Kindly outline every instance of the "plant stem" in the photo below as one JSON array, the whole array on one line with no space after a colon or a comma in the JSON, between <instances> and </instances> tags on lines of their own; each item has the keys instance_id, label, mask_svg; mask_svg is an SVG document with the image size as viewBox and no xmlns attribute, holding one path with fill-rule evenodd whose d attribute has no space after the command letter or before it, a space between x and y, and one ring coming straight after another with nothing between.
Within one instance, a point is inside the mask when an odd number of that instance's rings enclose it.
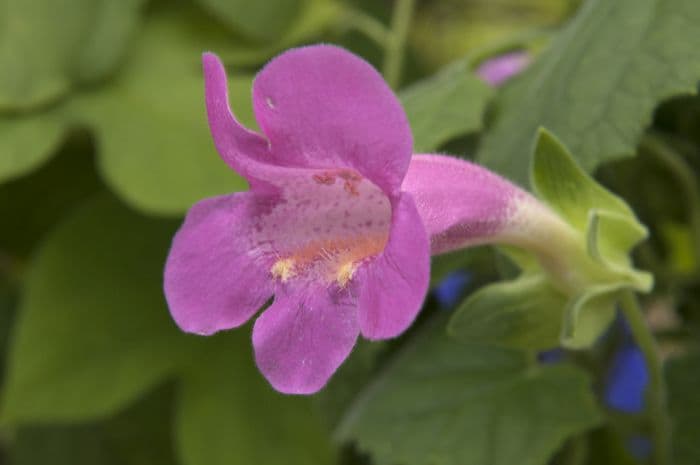
<instances>
[{"instance_id":1,"label":"plant stem","mask_svg":"<svg viewBox=\"0 0 700 465\"><path fill-rule=\"evenodd\" d=\"M360 32L383 48L390 40L391 33L384 24L368 14L360 10L352 8L347 8L344 13L343 22L347 27Z\"/></svg>"},{"instance_id":2,"label":"plant stem","mask_svg":"<svg viewBox=\"0 0 700 465\"><path fill-rule=\"evenodd\" d=\"M391 23L391 31L385 49L385 55L383 67L383 73L385 78L391 87L396 89L400 82L401 74L403 63L405 45L415 5L415 0L396 0Z\"/></svg>"},{"instance_id":3,"label":"plant stem","mask_svg":"<svg viewBox=\"0 0 700 465\"><path fill-rule=\"evenodd\" d=\"M666 405L666 391L662 368L656 347L656 342L647 325L640 307L636 298L632 291L625 291L622 296L622 310L630 327L633 336L645 359L649 375L649 383L647 392L648 410L649 421L654 443L654 465L670 465L670 424L667 416Z\"/></svg>"}]
</instances>

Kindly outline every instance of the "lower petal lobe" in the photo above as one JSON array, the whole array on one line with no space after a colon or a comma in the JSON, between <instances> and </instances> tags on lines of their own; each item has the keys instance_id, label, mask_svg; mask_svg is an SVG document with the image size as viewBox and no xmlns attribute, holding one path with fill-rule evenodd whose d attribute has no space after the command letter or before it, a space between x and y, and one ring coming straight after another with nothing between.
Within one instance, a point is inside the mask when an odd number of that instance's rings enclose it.
<instances>
[{"instance_id":1,"label":"lower petal lobe","mask_svg":"<svg viewBox=\"0 0 700 465\"><path fill-rule=\"evenodd\" d=\"M246 230L243 228L260 209L259 201L251 193L242 193L203 200L190 209L183 225L175 236L166 264L164 280L164 289L171 313L178 326L185 331L205 335L239 326L245 322L271 297L273 284L270 278L268 265L260 260L250 248Z\"/></svg>"},{"instance_id":2,"label":"lower petal lobe","mask_svg":"<svg viewBox=\"0 0 700 465\"><path fill-rule=\"evenodd\" d=\"M359 332L357 324L356 299L350 289L343 289L336 286L291 286L278 292L272 305L256 320L253 332L253 340L256 362L260 370L276 390L290 394L311 394L321 389L352 350Z\"/></svg>"},{"instance_id":3,"label":"lower petal lobe","mask_svg":"<svg viewBox=\"0 0 700 465\"><path fill-rule=\"evenodd\" d=\"M409 194L403 193L395 203L392 216L392 225L388 243L382 254L374 260L358 270L357 283L360 295L358 312L360 328L363 336L369 339L382 339L396 337L408 328L418 314L428 289L430 272L430 250L429 239L413 200Z\"/></svg>"}]
</instances>

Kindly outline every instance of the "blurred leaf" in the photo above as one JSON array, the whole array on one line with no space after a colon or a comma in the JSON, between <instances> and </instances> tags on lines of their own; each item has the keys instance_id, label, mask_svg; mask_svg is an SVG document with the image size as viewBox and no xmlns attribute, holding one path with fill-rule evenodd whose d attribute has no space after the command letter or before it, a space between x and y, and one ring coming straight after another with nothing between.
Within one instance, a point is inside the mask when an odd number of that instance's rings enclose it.
<instances>
[{"instance_id":1,"label":"blurred leaf","mask_svg":"<svg viewBox=\"0 0 700 465\"><path fill-rule=\"evenodd\" d=\"M518 46L545 32L545 28L554 26L567 17L575 0L442 0L420 2L418 12L410 32L411 46L418 52L420 61L435 68L469 54L473 55L491 49L512 46Z\"/></svg>"},{"instance_id":2,"label":"blurred leaf","mask_svg":"<svg viewBox=\"0 0 700 465\"><path fill-rule=\"evenodd\" d=\"M563 314L566 303L566 297L555 289L544 275L527 275L512 281L500 282L483 287L471 295L457 310L450 320L448 332L456 338L464 342L536 350L545 350L558 346Z\"/></svg>"},{"instance_id":3,"label":"blurred leaf","mask_svg":"<svg viewBox=\"0 0 700 465\"><path fill-rule=\"evenodd\" d=\"M73 426L50 426L22 428L18 432L12 452L12 465L117 465L116 460L111 457L109 451L105 448L100 430L92 425L77 425Z\"/></svg>"},{"instance_id":4,"label":"blurred leaf","mask_svg":"<svg viewBox=\"0 0 700 465\"><path fill-rule=\"evenodd\" d=\"M170 6L152 14L139 41L139 45L119 76L98 92L81 95L74 104L74 111L85 116L97 133L101 170L108 184L131 205L147 212L172 215L180 215L196 201L202 198L244 189L246 185L242 178L231 171L216 153L207 124L204 101L204 84L200 61L202 51L225 49L226 36L192 10L177 6ZM234 110L243 123L251 126L250 77L237 75L233 81L232 96Z\"/></svg>"},{"instance_id":5,"label":"blurred leaf","mask_svg":"<svg viewBox=\"0 0 700 465\"><path fill-rule=\"evenodd\" d=\"M700 398L697 393L700 385L700 353L693 353L681 358L672 360L668 364L665 371L669 390L669 409L672 421L673 443L673 453L675 465L695 465L700 463L700 424Z\"/></svg>"},{"instance_id":6,"label":"blurred leaf","mask_svg":"<svg viewBox=\"0 0 700 465\"><path fill-rule=\"evenodd\" d=\"M437 285L451 273L456 270L478 270L478 277L487 278L491 275L495 275L494 256L492 249L487 247L473 247L431 257L431 275L430 286L433 287Z\"/></svg>"},{"instance_id":7,"label":"blurred leaf","mask_svg":"<svg viewBox=\"0 0 700 465\"><path fill-rule=\"evenodd\" d=\"M207 338L204 351L184 375L176 418L176 434L180 457L183 465L303 465L320 465L333 463L334 454L330 445L330 439L319 418L314 417L310 397L284 396L272 390L255 368L248 328Z\"/></svg>"},{"instance_id":8,"label":"blurred leaf","mask_svg":"<svg viewBox=\"0 0 700 465\"><path fill-rule=\"evenodd\" d=\"M90 142L85 132L77 132L67 139L59 153L41 168L27 176L16 179L0 186L0 215L3 219L3 226L0 230L0 249L19 258L26 258L34 249L40 239L77 204L99 190L101 185L94 166L94 156Z\"/></svg>"},{"instance_id":9,"label":"blurred leaf","mask_svg":"<svg viewBox=\"0 0 700 465\"><path fill-rule=\"evenodd\" d=\"M599 417L586 375L572 366L562 365L543 368L532 364L526 353L471 345L462 345L446 339L441 320L436 325L407 345L385 372L366 389L349 411L337 433L341 439L357 441L360 449L371 453L376 465L392 465L398 463L406 465L501 465L544 465L568 436L585 430L598 423Z\"/></svg>"},{"instance_id":10,"label":"blurred leaf","mask_svg":"<svg viewBox=\"0 0 700 465\"><path fill-rule=\"evenodd\" d=\"M52 102L68 92L76 81L98 79L108 73L122 56L138 18L143 0L0 0L0 57L0 110L24 109Z\"/></svg>"},{"instance_id":11,"label":"blurred leaf","mask_svg":"<svg viewBox=\"0 0 700 465\"><path fill-rule=\"evenodd\" d=\"M81 42L82 47L76 61L75 78L81 82L92 82L108 75L123 58L134 34L141 22L142 10L148 0L92 0L95 9L91 22L90 36Z\"/></svg>"},{"instance_id":12,"label":"blurred leaf","mask_svg":"<svg viewBox=\"0 0 700 465\"><path fill-rule=\"evenodd\" d=\"M585 463L589 465L638 465L638 463L630 454L626 449L621 437L617 432L610 428L598 428L589 437L588 457Z\"/></svg>"},{"instance_id":13,"label":"blurred leaf","mask_svg":"<svg viewBox=\"0 0 700 465\"><path fill-rule=\"evenodd\" d=\"M551 48L503 92L499 99L495 124L485 137L479 160L499 172L524 185L528 176L529 158L525 147L529 146L539 126L545 126L559 135L585 169L590 171L602 162L634 153L638 137L650 122L654 107L662 100L678 94L693 93L700 76L700 50L695 44L700 41L700 3L695 0L591 0L584 3L574 19L552 42Z\"/></svg>"},{"instance_id":14,"label":"blurred leaf","mask_svg":"<svg viewBox=\"0 0 700 465\"><path fill-rule=\"evenodd\" d=\"M160 388L115 417L103 422L73 425L36 426L20 428L12 451L12 465L175 465L171 436L170 411L172 403L172 396L168 390Z\"/></svg>"},{"instance_id":15,"label":"blurred leaf","mask_svg":"<svg viewBox=\"0 0 700 465\"><path fill-rule=\"evenodd\" d=\"M52 109L36 114L17 116L0 115L0 183L4 182L15 177L23 175L35 169L47 160L54 154L66 131L66 125L57 114L56 110Z\"/></svg>"},{"instance_id":16,"label":"blurred leaf","mask_svg":"<svg viewBox=\"0 0 700 465\"><path fill-rule=\"evenodd\" d=\"M326 386L313 397L316 409L331 428L337 425L346 410L361 389L371 381L374 372L378 364L378 359L382 353L386 352L387 344L379 341L371 341L359 339L347 360L342 364Z\"/></svg>"},{"instance_id":17,"label":"blurred leaf","mask_svg":"<svg viewBox=\"0 0 700 465\"><path fill-rule=\"evenodd\" d=\"M16 323L8 364L7 384L3 402L3 420L16 423L85 420L110 414L122 408L145 390L167 377L185 357L191 339L179 332L170 318L161 290L162 267L175 224L138 216L110 197L100 195L80 208L47 237L32 263Z\"/></svg>"},{"instance_id":18,"label":"blurred leaf","mask_svg":"<svg viewBox=\"0 0 700 465\"><path fill-rule=\"evenodd\" d=\"M280 0L274 1L242 0L197 0L202 5L235 31L253 39L270 41L278 37L285 32L298 15L302 2L307 0Z\"/></svg>"},{"instance_id":19,"label":"blurred leaf","mask_svg":"<svg viewBox=\"0 0 700 465\"><path fill-rule=\"evenodd\" d=\"M463 60L448 67L436 75L412 85L401 92L400 97L409 119L413 133L415 152L433 152L450 139L468 132L478 131L481 127L484 109L492 94L491 88L473 75L467 62Z\"/></svg>"},{"instance_id":20,"label":"blurred leaf","mask_svg":"<svg viewBox=\"0 0 700 465\"><path fill-rule=\"evenodd\" d=\"M12 284L4 273L2 260L6 259L0 255L0 392L4 383L5 373L6 352L9 345L11 330L16 310L19 291Z\"/></svg>"},{"instance_id":21,"label":"blurred leaf","mask_svg":"<svg viewBox=\"0 0 700 465\"><path fill-rule=\"evenodd\" d=\"M258 45L243 43L234 43L220 54L226 63L241 66L260 66L276 54L287 48L297 46L320 33L335 21L340 19L342 10L340 3L336 0L304 0L300 7L301 11L297 15L295 20L282 37L272 43L266 43Z\"/></svg>"},{"instance_id":22,"label":"blurred leaf","mask_svg":"<svg viewBox=\"0 0 700 465\"><path fill-rule=\"evenodd\" d=\"M669 268L675 273L688 276L692 274L698 265L695 256L695 245L692 231L687 225L671 221L666 221L659 225L661 238L668 251L668 262Z\"/></svg>"}]
</instances>

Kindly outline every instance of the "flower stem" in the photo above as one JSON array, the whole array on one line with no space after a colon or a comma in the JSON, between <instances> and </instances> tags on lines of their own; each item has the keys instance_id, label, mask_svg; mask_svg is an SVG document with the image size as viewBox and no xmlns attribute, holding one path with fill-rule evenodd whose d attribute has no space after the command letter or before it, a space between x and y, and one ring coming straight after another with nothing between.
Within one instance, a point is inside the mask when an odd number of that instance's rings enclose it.
<instances>
[{"instance_id":1,"label":"flower stem","mask_svg":"<svg viewBox=\"0 0 700 465\"><path fill-rule=\"evenodd\" d=\"M392 88L396 89L400 82L401 74L403 63L405 45L415 5L415 0L396 0L391 23L391 32L386 43L383 70L384 77Z\"/></svg>"},{"instance_id":2,"label":"flower stem","mask_svg":"<svg viewBox=\"0 0 700 465\"><path fill-rule=\"evenodd\" d=\"M634 339L644 356L649 374L649 384L647 392L648 410L649 421L654 443L654 465L670 465L670 424L667 416L666 405L666 391L662 368L656 347L656 342L644 319L643 314L636 298L632 291L625 291L622 296L622 310L630 327Z\"/></svg>"}]
</instances>

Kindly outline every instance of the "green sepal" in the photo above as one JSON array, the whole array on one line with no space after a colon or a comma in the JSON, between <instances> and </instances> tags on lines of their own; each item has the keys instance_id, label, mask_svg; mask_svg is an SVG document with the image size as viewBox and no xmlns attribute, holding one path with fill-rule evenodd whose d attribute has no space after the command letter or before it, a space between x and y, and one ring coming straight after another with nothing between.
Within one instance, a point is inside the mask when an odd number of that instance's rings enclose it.
<instances>
[{"instance_id":1,"label":"green sepal","mask_svg":"<svg viewBox=\"0 0 700 465\"><path fill-rule=\"evenodd\" d=\"M592 346L611 324L615 317L615 307L618 297L618 292L626 286L618 284L594 286L571 298L566 305L561 331L560 344L564 347L570 349L584 349Z\"/></svg>"},{"instance_id":2,"label":"green sepal","mask_svg":"<svg viewBox=\"0 0 700 465\"><path fill-rule=\"evenodd\" d=\"M562 312L566 305L567 297L554 288L546 275L540 274L524 275L512 281L500 282L483 287L468 298L456 311L448 324L448 333L455 338L465 342L533 350L543 350L558 346Z\"/></svg>"},{"instance_id":3,"label":"green sepal","mask_svg":"<svg viewBox=\"0 0 700 465\"><path fill-rule=\"evenodd\" d=\"M581 234L585 244L586 255L596 267L590 272L593 283L611 285L615 283L625 283L638 291L647 292L652 288L654 278L648 273L635 270L629 255L632 249L648 236L648 230L637 219L634 213L624 200L609 191L596 182L593 178L580 168L571 154L557 138L544 128L540 128L535 146L531 174L531 182L533 189L539 198L546 203L577 232Z\"/></svg>"},{"instance_id":4,"label":"green sepal","mask_svg":"<svg viewBox=\"0 0 700 465\"><path fill-rule=\"evenodd\" d=\"M563 144L550 132L544 128L540 128L536 139L531 172L531 183L533 191L557 213L577 230L583 231L587 225L590 211L594 209L609 211L636 221L635 215L626 203L620 198L604 188L578 166L573 156Z\"/></svg>"},{"instance_id":5,"label":"green sepal","mask_svg":"<svg viewBox=\"0 0 700 465\"><path fill-rule=\"evenodd\" d=\"M607 268L627 278L634 289L644 292L650 291L653 285L653 278L650 273L634 270L629 254L634 247L648 236L648 231L643 225L625 216L607 211L594 209L589 212L589 220L586 230L587 252L594 260Z\"/></svg>"},{"instance_id":6,"label":"green sepal","mask_svg":"<svg viewBox=\"0 0 700 465\"><path fill-rule=\"evenodd\" d=\"M531 169L531 184L535 194L572 228L573 244L580 243L580 249L575 247L559 267L558 275L550 270L550 279L556 281L564 268L577 276L566 292L570 297L565 309L560 339L562 346L572 349L581 349L591 346L611 323L615 315L615 305L620 289L630 289L641 292L649 292L654 284L652 274L634 269L630 254L633 248L648 236L648 231L637 219L634 213L624 200L607 190L579 167L574 158L564 145L546 129L542 128L538 131Z\"/></svg>"}]
</instances>

